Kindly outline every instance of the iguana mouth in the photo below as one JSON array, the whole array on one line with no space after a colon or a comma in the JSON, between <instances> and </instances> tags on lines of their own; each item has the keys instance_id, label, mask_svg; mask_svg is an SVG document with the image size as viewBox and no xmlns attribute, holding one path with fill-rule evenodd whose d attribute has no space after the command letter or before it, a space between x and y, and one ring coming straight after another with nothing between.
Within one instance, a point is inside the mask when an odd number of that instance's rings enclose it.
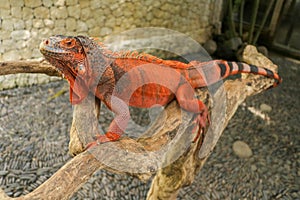
<instances>
[{"instance_id":1,"label":"iguana mouth","mask_svg":"<svg viewBox=\"0 0 300 200\"><path fill-rule=\"evenodd\" d=\"M68 54L70 54L71 53L62 49L53 47L52 48L51 43L48 38L47 40L41 42L39 46L39 49L41 53L45 56L52 58L55 57L57 59L62 58L62 59Z\"/></svg>"},{"instance_id":2,"label":"iguana mouth","mask_svg":"<svg viewBox=\"0 0 300 200\"><path fill-rule=\"evenodd\" d=\"M62 49L58 48L55 48L55 46L52 46L51 42L48 38L48 40L42 41L40 45L40 51L44 56L55 68L58 72L62 74L62 77L66 79L69 82L70 86L70 100L72 104L77 104L81 102L87 95L89 91L88 92L88 88L85 83L85 82L77 73L72 70L72 66L64 61L67 56L71 56L71 53Z\"/></svg>"}]
</instances>

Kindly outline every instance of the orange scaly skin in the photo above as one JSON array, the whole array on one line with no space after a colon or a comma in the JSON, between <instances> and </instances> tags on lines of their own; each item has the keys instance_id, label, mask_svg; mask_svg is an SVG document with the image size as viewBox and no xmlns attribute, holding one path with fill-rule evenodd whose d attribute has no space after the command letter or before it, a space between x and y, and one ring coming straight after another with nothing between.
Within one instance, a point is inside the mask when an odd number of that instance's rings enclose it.
<instances>
[{"instance_id":1,"label":"orange scaly skin","mask_svg":"<svg viewBox=\"0 0 300 200\"><path fill-rule=\"evenodd\" d=\"M108 129L108 132L104 135L97 134L97 140L86 147L88 148L99 143L118 140L125 129L130 116L128 106L144 108L149 108L158 104L164 106L174 99L179 103L180 107L188 111L199 114L195 120L200 124L200 132L206 125L208 118L208 112L204 103L194 97L194 89L207 86L217 82L231 75L239 73L250 73L262 75L271 78L275 79L274 87L282 81L279 75L265 68L261 68L243 63L219 60L215 60L207 62L193 61L187 64L177 61L163 60L148 54L139 54L136 52L111 52L95 39L82 36L73 37L69 36L56 35L43 41L40 46L40 50L44 57L60 71L68 81L70 85L70 100L72 104L78 104L91 92L98 98L111 110L116 114Z\"/></svg>"}]
</instances>

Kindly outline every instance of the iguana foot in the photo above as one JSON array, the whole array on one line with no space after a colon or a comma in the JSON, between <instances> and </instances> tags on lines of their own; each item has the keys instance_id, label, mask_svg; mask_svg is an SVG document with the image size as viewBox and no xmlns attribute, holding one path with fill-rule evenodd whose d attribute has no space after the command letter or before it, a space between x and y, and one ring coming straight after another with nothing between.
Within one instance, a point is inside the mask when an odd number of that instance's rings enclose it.
<instances>
[{"instance_id":1,"label":"iguana foot","mask_svg":"<svg viewBox=\"0 0 300 200\"><path fill-rule=\"evenodd\" d=\"M96 138L95 141L91 142L86 145L85 150L89 149L90 148L98 145L102 143L116 141L122 136L120 134L111 132L107 132L106 134L98 134L94 137Z\"/></svg>"},{"instance_id":2,"label":"iguana foot","mask_svg":"<svg viewBox=\"0 0 300 200\"><path fill-rule=\"evenodd\" d=\"M195 124L196 124L192 132L194 132L197 127L199 126L199 129L198 129L196 137L195 137L193 142L195 142L199 139L200 135L204 132L205 127L209 125L210 123L210 118L208 114L208 112L209 111L205 110L200 114L199 113L195 119Z\"/></svg>"}]
</instances>

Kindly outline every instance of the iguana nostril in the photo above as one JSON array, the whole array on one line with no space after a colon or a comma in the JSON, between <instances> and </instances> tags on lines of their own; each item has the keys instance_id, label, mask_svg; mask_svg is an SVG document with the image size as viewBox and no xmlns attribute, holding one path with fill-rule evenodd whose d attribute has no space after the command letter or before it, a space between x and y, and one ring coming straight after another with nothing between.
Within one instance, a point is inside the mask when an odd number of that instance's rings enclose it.
<instances>
[{"instance_id":1,"label":"iguana nostril","mask_svg":"<svg viewBox=\"0 0 300 200\"><path fill-rule=\"evenodd\" d=\"M49 45L49 43L50 43L48 39L43 42L47 45Z\"/></svg>"}]
</instances>

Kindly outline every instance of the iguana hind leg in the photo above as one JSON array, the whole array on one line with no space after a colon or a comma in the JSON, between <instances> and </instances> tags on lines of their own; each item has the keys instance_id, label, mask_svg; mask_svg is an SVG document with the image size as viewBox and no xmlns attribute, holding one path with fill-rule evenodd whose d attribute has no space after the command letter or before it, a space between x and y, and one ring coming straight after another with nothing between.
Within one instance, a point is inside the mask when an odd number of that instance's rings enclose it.
<instances>
[{"instance_id":1,"label":"iguana hind leg","mask_svg":"<svg viewBox=\"0 0 300 200\"><path fill-rule=\"evenodd\" d=\"M182 108L187 111L197 114L197 118L196 116L195 121L199 126L198 132L196 137L194 141L196 141L199 137L202 131L206 126L207 122L209 122L208 110L205 104L194 96L195 91L194 90L188 83L183 83L178 89L176 93L176 98L181 108Z\"/></svg>"}]
</instances>

